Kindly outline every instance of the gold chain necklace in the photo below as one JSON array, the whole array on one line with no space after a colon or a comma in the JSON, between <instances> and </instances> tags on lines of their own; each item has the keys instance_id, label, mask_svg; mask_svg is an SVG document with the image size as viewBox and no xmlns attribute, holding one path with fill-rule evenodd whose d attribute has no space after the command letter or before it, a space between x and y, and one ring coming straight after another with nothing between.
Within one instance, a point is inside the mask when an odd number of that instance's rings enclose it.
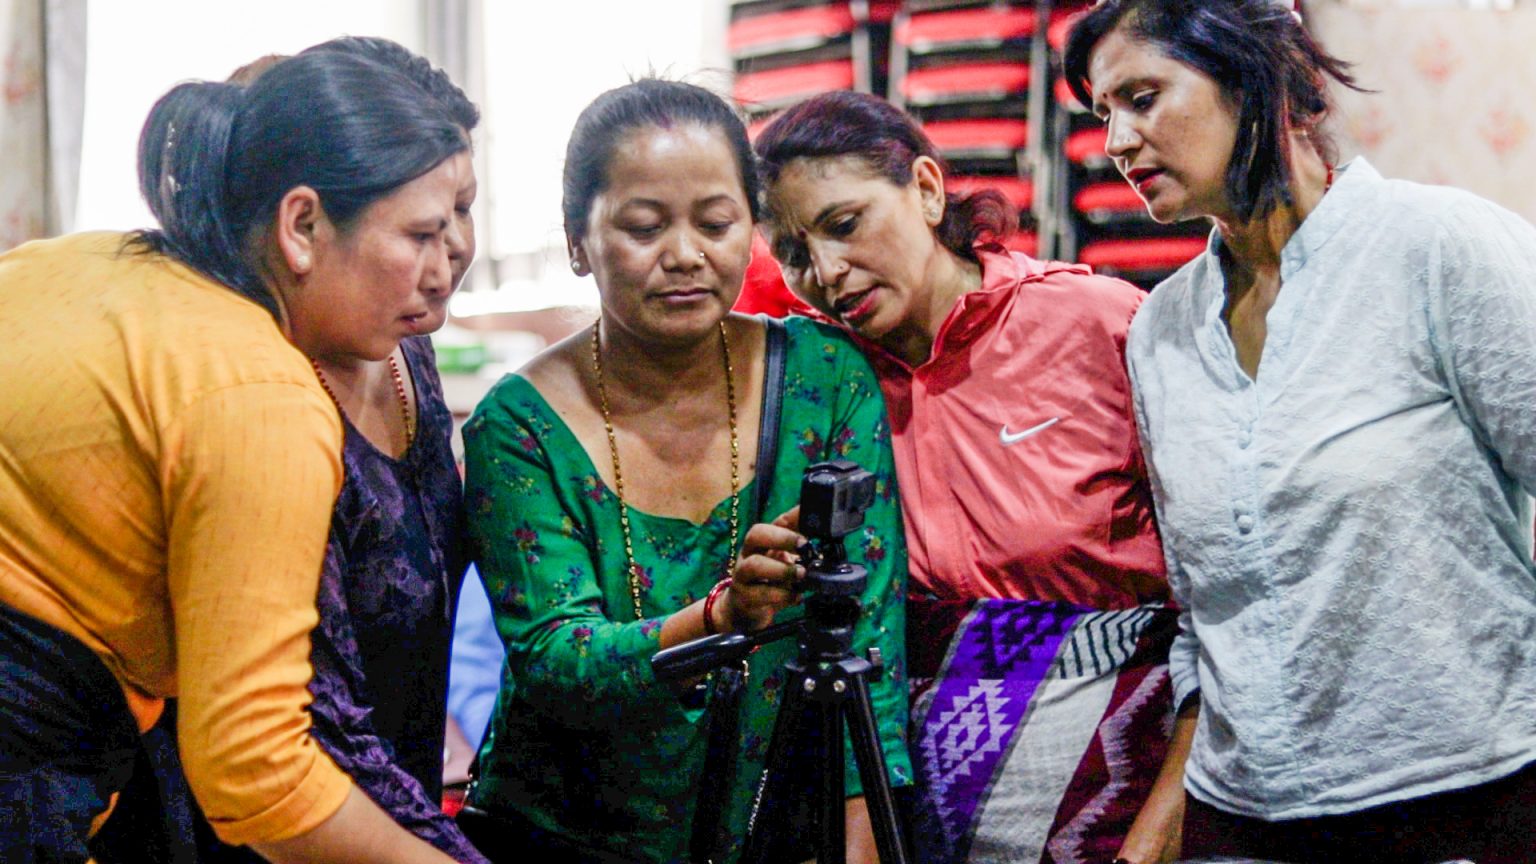
<instances>
[{"instance_id":1,"label":"gold chain necklace","mask_svg":"<svg viewBox=\"0 0 1536 864\"><path fill-rule=\"evenodd\" d=\"M411 419L409 400L406 394L403 376L393 355L387 358L394 388L400 407L406 442L406 452L413 446L415 431ZM310 361L321 386L341 413L345 414L340 402L330 386L317 361L311 357Z\"/></svg>"},{"instance_id":2,"label":"gold chain necklace","mask_svg":"<svg viewBox=\"0 0 1536 864\"><path fill-rule=\"evenodd\" d=\"M618 450L610 413L604 378L599 336L600 322L593 327L592 348L592 361L600 402L600 406L614 471L616 495L620 506L620 518L626 558L628 581L636 620L643 620L638 568L634 554L631 529ZM725 322L721 321L719 326L726 378L726 389L731 457L730 465L731 487L729 523L730 529L730 542L727 552L726 577L731 576L739 533L739 443L733 369Z\"/></svg>"}]
</instances>

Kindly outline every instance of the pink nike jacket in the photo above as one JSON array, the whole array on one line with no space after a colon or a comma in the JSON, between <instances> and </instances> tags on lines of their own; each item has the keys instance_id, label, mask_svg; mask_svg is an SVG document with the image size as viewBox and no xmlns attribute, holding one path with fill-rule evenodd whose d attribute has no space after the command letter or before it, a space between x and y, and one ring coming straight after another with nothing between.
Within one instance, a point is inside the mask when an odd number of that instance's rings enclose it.
<instances>
[{"instance_id":1,"label":"pink nike jacket","mask_svg":"<svg viewBox=\"0 0 1536 864\"><path fill-rule=\"evenodd\" d=\"M1095 609L1119 609L1168 600L1169 594L1147 477L1134 422L1125 358L1126 330L1144 295L1127 282L1092 274L1086 266L1041 261L991 245L977 247L984 274L981 289L963 296L941 327L928 361L914 369L869 342L861 342L880 377L891 421L911 565L912 591L950 600L976 597L1064 601Z\"/></svg>"}]
</instances>

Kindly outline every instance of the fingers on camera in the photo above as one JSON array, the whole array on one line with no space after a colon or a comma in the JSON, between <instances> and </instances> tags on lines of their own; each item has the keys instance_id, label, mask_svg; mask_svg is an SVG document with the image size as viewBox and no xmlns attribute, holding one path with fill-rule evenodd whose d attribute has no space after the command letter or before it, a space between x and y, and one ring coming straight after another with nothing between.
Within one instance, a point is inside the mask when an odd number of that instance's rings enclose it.
<instances>
[{"instance_id":1,"label":"fingers on camera","mask_svg":"<svg viewBox=\"0 0 1536 864\"><path fill-rule=\"evenodd\" d=\"M736 579L744 584L778 588L788 590L800 580L801 567L781 553L765 553L744 557L738 567Z\"/></svg>"},{"instance_id":2,"label":"fingers on camera","mask_svg":"<svg viewBox=\"0 0 1536 864\"><path fill-rule=\"evenodd\" d=\"M798 526L800 510L800 505L796 506L781 514L773 520L772 524L776 526L785 527L794 530L798 530Z\"/></svg>"},{"instance_id":3,"label":"fingers on camera","mask_svg":"<svg viewBox=\"0 0 1536 864\"><path fill-rule=\"evenodd\" d=\"M792 552L806 541L794 528L776 523L772 524L760 523L752 526L744 539L745 548L756 551L765 552L772 550Z\"/></svg>"}]
</instances>

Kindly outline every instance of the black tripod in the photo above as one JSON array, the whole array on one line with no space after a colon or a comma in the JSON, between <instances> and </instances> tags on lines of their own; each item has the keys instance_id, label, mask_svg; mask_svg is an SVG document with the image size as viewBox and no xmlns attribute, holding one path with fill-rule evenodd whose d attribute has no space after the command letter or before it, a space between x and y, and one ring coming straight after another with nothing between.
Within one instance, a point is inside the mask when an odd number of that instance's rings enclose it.
<instances>
[{"instance_id":1,"label":"black tripod","mask_svg":"<svg viewBox=\"0 0 1536 864\"><path fill-rule=\"evenodd\" d=\"M868 677L882 670L877 650L869 660L852 655L852 633L861 611L859 598L868 582L865 568L847 561L842 537L862 523L863 504L849 503L837 488L823 506L813 484L813 472L833 470L846 476L833 478L832 486L873 478L849 462L834 462L811 466L802 487L801 531L811 539L799 552L807 571L805 617L748 634L734 633L707 637L660 652L652 660L658 677L675 681L695 678L717 668L741 663L756 646L795 635L800 646L796 659L786 663L785 693L766 752L764 772L755 796L742 861L746 864L771 864L804 858L792 851L792 841L809 827L819 864L845 864L843 727L847 725L881 864L906 864L907 860L868 688ZM815 766L815 782L808 790L802 757ZM798 824L803 813L811 825Z\"/></svg>"}]
</instances>

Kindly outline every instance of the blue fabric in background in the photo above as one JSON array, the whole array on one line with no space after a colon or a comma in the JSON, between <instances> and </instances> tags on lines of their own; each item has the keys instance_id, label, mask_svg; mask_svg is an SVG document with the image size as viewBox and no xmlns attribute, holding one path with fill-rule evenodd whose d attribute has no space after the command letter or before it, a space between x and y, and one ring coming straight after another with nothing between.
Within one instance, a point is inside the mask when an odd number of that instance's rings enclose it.
<instances>
[{"instance_id":1,"label":"blue fabric in background","mask_svg":"<svg viewBox=\"0 0 1536 864\"><path fill-rule=\"evenodd\" d=\"M458 606L451 651L448 697L448 711L477 752L494 707L501 676L504 648L495 628L487 595L476 569L471 565L464 581Z\"/></svg>"}]
</instances>

